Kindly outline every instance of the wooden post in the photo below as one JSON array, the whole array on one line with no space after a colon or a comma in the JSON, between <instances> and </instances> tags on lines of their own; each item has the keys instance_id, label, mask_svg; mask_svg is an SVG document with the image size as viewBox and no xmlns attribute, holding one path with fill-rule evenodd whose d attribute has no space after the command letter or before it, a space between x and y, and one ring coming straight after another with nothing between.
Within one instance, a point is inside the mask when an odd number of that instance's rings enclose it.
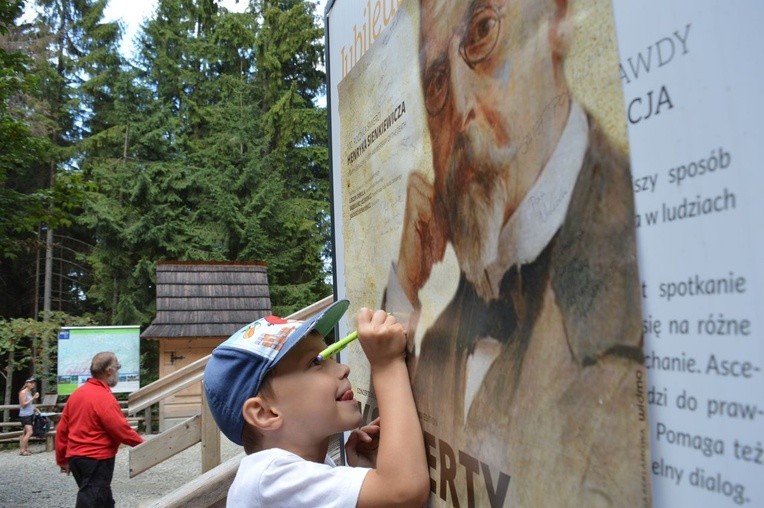
<instances>
[{"instance_id":1,"label":"wooden post","mask_svg":"<svg viewBox=\"0 0 764 508\"><path fill-rule=\"evenodd\" d=\"M152 410L151 412L152 407L148 406L145 410L144 415L145 434L152 434Z\"/></svg>"},{"instance_id":2,"label":"wooden post","mask_svg":"<svg viewBox=\"0 0 764 508\"><path fill-rule=\"evenodd\" d=\"M202 388L201 393L202 398L201 403L201 433L202 455L202 473L205 473L219 465L221 463L220 432L213 418L208 406L204 390Z\"/></svg>"}]
</instances>

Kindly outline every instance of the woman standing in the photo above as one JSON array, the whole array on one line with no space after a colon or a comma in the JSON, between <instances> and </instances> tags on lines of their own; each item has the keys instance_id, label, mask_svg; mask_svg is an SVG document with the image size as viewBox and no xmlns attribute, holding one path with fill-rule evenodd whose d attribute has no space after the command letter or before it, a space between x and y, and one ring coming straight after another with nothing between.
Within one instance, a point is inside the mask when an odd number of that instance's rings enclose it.
<instances>
[{"instance_id":1,"label":"woman standing","mask_svg":"<svg viewBox=\"0 0 764 508\"><path fill-rule=\"evenodd\" d=\"M36 384L35 378L31 377L26 380L23 388L19 393L19 402L20 406L19 415L20 420L23 426L23 432L20 438L20 455L25 456L32 455L28 448L28 443L33 431L33 416L36 411L34 406L33 401L39 398L39 392L32 393Z\"/></svg>"}]
</instances>

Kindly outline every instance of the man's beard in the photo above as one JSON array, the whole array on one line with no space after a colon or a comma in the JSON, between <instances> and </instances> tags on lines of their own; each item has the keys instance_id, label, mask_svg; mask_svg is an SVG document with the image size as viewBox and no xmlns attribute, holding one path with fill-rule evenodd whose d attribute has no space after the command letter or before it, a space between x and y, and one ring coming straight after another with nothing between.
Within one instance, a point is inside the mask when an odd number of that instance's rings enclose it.
<instances>
[{"instance_id":1,"label":"man's beard","mask_svg":"<svg viewBox=\"0 0 764 508\"><path fill-rule=\"evenodd\" d=\"M449 222L450 238L462 271L482 298L490 300L493 295L485 270L498 256L499 238L509 197L507 172L512 159L513 149L504 147L497 147L491 137L482 135L475 126L456 139L452 150L441 199Z\"/></svg>"}]
</instances>

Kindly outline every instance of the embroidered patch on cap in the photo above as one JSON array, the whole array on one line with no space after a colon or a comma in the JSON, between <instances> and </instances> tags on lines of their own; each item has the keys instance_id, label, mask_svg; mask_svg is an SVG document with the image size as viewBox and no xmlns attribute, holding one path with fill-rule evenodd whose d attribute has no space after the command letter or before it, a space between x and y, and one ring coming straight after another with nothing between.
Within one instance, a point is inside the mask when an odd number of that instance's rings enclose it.
<instances>
[{"instance_id":1,"label":"embroidered patch on cap","mask_svg":"<svg viewBox=\"0 0 764 508\"><path fill-rule=\"evenodd\" d=\"M264 358L273 359L281 349L292 331L302 324L302 321L292 321L273 316L269 316L260 319L248 325L237 332L223 343L227 346L248 351Z\"/></svg>"}]
</instances>

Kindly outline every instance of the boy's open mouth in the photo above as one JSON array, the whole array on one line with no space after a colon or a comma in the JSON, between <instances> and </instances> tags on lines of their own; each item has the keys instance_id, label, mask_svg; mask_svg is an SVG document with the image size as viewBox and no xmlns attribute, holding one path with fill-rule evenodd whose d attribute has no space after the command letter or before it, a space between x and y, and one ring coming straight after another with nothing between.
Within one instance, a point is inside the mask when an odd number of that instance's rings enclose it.
<instances>
[{"instance_id":1,"label":"boy's open mouth","mask_svg":"<svg viewBox=\"0 0 764 508\"><path fill-rule=\"evenodd\" d=\"M349 389L343 393L337 400L340 401L350 401L354 400L354 395L352 389Z\"/></svg>"}]
</instances>

